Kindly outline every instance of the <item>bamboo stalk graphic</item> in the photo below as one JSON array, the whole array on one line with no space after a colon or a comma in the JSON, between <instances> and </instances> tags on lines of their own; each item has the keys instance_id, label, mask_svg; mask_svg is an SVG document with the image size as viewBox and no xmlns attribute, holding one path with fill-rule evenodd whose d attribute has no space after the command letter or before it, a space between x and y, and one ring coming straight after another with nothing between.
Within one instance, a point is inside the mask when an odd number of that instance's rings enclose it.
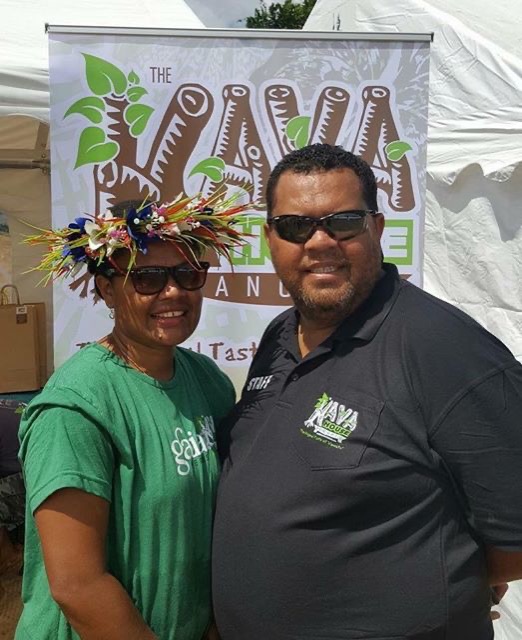
<instances>
[{"instance_id":1,"label":"bamboo stalk graphic","mask_svg":"<svg viewBox=\"0 0 522 640\"><path fill-rule=\"evenodd\" d=\"M329 143L334 144L338 139L350 102L350 95L345 89L338 87L326 87L322 91L317 101L310 133L310 143Z\"/></svg>"},{"instance_id":2,"label":"bamboo stalk graphic","mask_svg":"<svg viewBox=\"0 0 522 640\"><path fill-rule=\"evenodd\" d=\"M270 165L263 146L252 111L250 103L250 89L244 85L226 85L223 90L223 113L213 147L212 155L221 158L225 164L224 181L227 185L249 189L251 200L259 202L263 198L265 185L270 169ZM202 191L208 196L223 188L222 184L207 178L203 182Z\"/></svg>"},{"instance_id":3,"label":"bamboo stalk graphic","mask_svg":"<svg viewBox=\"0 0 522 640\"><path fill-rule=\"evenodd\" d=\"M274 132L279 149L280 155L283 156L295 149L286 135L286 128L290 120L299 115L297 100L293 88L283 84L268 86L265 91L265 107L271 127Z\"/></svg>"},{"instance_id":4,"label":"bamboo stalk graphic","mask_svg":"<svg viewBox=\"0 0 522 640\"><path fill-rule=\"evenodd\" d=\"M375 170L378 186L387 194L389 207L396 212L406 212L414 209L415 202L411 180L411 171L408 158L405 154L399 161L390 161L385 152L385 147L391 142L399 140L397 129L390 106L390 92L388 88L380 86L374 86L365 88L362 95L363 103L363 109L354 146L354 153L363 157Z\"/></svg>"}]
</instances>

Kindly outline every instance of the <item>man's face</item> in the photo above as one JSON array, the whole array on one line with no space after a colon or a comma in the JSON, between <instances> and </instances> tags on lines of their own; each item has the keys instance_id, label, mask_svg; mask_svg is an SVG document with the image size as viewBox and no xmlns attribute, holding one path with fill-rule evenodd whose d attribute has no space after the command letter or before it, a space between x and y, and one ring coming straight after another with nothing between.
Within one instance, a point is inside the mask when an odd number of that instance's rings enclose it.
<instances>
[{"instance_id":1,"label":"man's face","mask_svg":"<svg viewBox=\"0 0 522 640\"><path fill-rule=\"evenodd\" d=\"M143 295L136 292L130 278L122 276L113 277L109 280L99 275L97 282L107 305L115 309L115 329L120 337L130 343L155 348L173 347L185 341L194 331L200 318L202 302L202 290L189 291L181 288L170 277L165 287L159 293L151 295ZM149 244L147 254L138 252L135 266L175 266L186 261L170 242L155 242ZM126 272L128 252L121 252L115 260L122 270Z\"/></svg>"},{"instance_id":2,"label":"man's face","mask_svg":"<svg viewBox=\"0 0 522 640\"><path fill-rule=\"evenodd\" d=\"M275 270L305 320L324 326L337 325L368 297L379 276L381 268L381 256L380 241L384 226L384 217L380 214L376 216L368 216L366 231L348 240L335 240L321 227L303 244L295 244L281 239L274 228L266 226L265 231ZM369 208L363 198L360 180L350 168L312 173L307 175L287 171L282 174L276 187L272 217L289 214L319 218L332 213Z\"/></svg>"}]
</instances>

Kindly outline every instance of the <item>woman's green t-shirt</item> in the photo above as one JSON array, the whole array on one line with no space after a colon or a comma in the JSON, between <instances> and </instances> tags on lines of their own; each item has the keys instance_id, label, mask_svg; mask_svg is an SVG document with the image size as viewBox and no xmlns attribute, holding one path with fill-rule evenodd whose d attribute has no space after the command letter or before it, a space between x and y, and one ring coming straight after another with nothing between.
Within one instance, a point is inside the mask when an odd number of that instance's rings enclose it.
<instances>
[{"instance_id":1,"label":"woman's green t-shirt","mask_svg":"<svg viewBox=\"0 0 522 640\"><path fill-rule=\"evenodd\" d=\"M179 347L175 351L175 376L170 382L162 383L132 368L100 345L92 344L83 348L54 374L44 389L25 410L20 429L21 451L27 491L26 537L23 595L24 606L15 639L66 640L78 638L51 597L33 513L54 492L63 488L77 488L110 501L110 513L107 537L107 568L122 584L146 622L161 640L200 640L211 615L210 574L211 527L219 466L215 441L215 424L232 408L235 393L232 384L209 358Z\"/></svg>"}]
</instances>

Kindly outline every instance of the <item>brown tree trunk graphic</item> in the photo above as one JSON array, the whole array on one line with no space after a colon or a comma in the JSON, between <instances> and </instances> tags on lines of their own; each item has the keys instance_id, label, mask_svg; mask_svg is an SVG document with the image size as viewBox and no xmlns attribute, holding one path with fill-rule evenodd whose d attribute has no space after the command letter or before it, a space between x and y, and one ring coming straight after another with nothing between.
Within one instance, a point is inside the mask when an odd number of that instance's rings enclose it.
<instances>
[{"instance_id":1,"label":"brown tree trunk graphic","mask_svg":"<svg viewBox=\"0 0 522 640\"><path fill-rule=\"evenodd\" d=\"M212 113L213 101L211 94L203 86L185 84L178 89L169 104L159 126L150 150L145 166L141 167L137 164L138 139L130 134L129 127L124 119L124 112L129 103L126 98L110 98L106 100L109 108L110 124L107 130L107 137L120 145L119 153L113 160L102 165L94 165L93 174L95 193L95 210L99 213L118 202L131 199L143 200L148 197L158 201L172 199L184 191L183 179L184 169L201 133Z\"/></svg>"}]
</instances>

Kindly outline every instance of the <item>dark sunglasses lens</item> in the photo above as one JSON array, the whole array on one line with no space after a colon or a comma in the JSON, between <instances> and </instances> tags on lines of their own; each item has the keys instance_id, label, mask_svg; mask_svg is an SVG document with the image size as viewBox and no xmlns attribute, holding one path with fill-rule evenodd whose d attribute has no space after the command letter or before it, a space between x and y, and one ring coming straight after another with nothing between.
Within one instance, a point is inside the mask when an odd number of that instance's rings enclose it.
<instances>
[{"instance_id":1,"label":"dark sunglasses lens","mask_svg":"<svg viewBox=\"0 0 522 640\"><path fill-rule=\"evenodd\" d=\"M341 240L357 236L365 229L365 213L344 212L332 216L325 221L325 226L332 235Z\"/></svg>"},{"instance_id":2,"label":"dark sunglasses lens","mask_svg":"<svg viewBox=\"0 0 522 640\"><path fill-rule=\"evenodd\" d=\"M174 268L175 279L177 284L182 288L188 290L196 290L202 288L206 282L208 266L208 263L200 263L201 267L197 268L189 264L183 265L179 265Z\"/></svg>"},{"instance_id":3,"label":"dark sunglasses lens","mask_svg":"<svg viewBox=\"0 0 522 640\"><path fill-rule=\"evenodd\" d=\"M295 215L278 218L274 220L274 225L279 236L284 240L296 243L305 243L314 223L307 218Z\"/></svg>"},{"instance_id":4,"label":"dark sunglasses lens","mask_svg":"<svg viewBox=\"0 0 522 640\"><path fill-rule=\"evenodd\" d=\"M144 295L152 295L158 293L163 290L167 282L168 276L167 271L162 269L135 269L130 275L133 285L137 293Z\"/></svg>"}]
</instances>

